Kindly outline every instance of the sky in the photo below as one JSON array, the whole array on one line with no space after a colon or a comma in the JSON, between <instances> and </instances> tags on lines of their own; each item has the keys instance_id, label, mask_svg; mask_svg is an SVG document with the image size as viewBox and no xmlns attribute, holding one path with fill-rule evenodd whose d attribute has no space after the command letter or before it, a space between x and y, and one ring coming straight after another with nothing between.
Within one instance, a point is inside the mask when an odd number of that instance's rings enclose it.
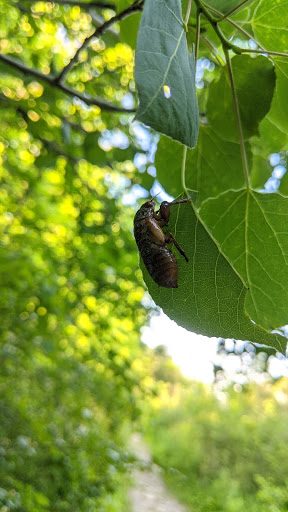
<instances>
[{"instance_id":1,"label":"sky","mask_svg":"<svg viewBox=\"0 0 288 512\"><path fill-rule=\"evenodd\" d=\"M210 338L190 332L179 326L161 311L159 316L152 316L150 326L143 327L142 332L142 341L152 349L159 345L165 345L169 354L176 365L179 366L184 376L208 383L212 383L214 378L212 361L217 362L217 354L216 356L218 342L218 338Z\"/></svg>"},{"instance_id":2,"label":"sky","mask_svg":"<svg viewBox=\"0 0 288 512\"><path fill-rule=\"evenodd\" d=\"M159 315L152 316L149 325L142 328L142 341L151 348L153 349L159 345L165 345L168 353L172 358L173 362L180 368L184 376L207 384L214 383L213 364L220 364L225 371L226 376L240 385L245 384L247 380L246 372L243 373L243 369L240 357L232 353L225 357L217 354L218 338L211 338L193 333L179 326L160 310ZM288 377L288 359L281 354L276 354L276 356L271 356L269 360L269 372L272 378L278 378L282 376ZM250 378L254 381L263 382L268 377L255 369L255 371L250 371ZM229 343L233 340L226 340L226 348L229 349ZM246 354L246 364L248 364L249 354ZM245 342L238 341L239 346Z\"/></svg>"}]
</instances>

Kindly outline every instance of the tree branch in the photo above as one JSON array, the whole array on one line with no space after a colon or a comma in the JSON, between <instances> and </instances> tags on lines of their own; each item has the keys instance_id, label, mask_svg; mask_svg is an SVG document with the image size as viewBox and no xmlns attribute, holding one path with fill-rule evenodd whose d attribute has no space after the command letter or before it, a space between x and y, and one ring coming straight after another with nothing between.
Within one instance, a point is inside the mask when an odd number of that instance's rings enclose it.
<instances>
[{"instance_id":1,"label":"tree branch","mask_svg":"<svg viewBox=\"0 0 288 512\"><path fill-rule=\"evenodd\" d=\"M241 26L231 19L226 17L223 21L227 22L233 26L246 36L247 38L252 40L253 41L261 48L261 45L255 40L251 34L241 27ZM219 11L211 7L206 5L207 9L208 7L210 11L220 16L221 16L222 13Z\"/></svg>"},{"instance_id":2,"label":"tree branch","mask_svg":"<svg viewBox=\"0 0 288 512\"><path fill-rule=\"evenodd\" d=\"M222 44L223 48L228 48L232 50L235 54L239 54L241 53L241 49L229 42L225 37L218 25L218 19L211 15L208 9L201 0L195 0L195 1L198 11L203 13L206 18L210 23L211 26L216 33L220 40Z\"/></svg>"},{"instance_id":3,"label":"tree branch","mask_svg":"<svg viewBox=\"0 0 288 512\"><path fill-rule=\"evenodd\" d=\"M222 18L218 19L211 15L209 12L210 7L205 5L201 0L194 0L199 10L202 11L206 18L210 23L212 27L218 36L221 42L224 49L226 48L232 50L234 53L239 55L243 53L252 53L261 54L265 53L268 55L272 55L279 56L288 57L287 53L280 52L263 49L255 49L241 48L231 43L226 38L221 30L218 25L222 20ZM229 18L223 18L223 21L229 21ZM242 29L236 25L237 24L232 23L240 30ZM249 36L250 39L254 39L250 35ZM217 10L210 9L214 12Z\"/></svg>"},{"instance_id":4,"label":"tree branch","mask_svg":"<svg viewBox=\"0 0 288 512\"><path fill-rule=\"evenodd\" d=\"M85 93L83 94L69 87L64 84L57 82L52 75L46 75L37 70L33 68L30 68L20 61L13 58L7 55L0 54L0 60L20 71L27 75L31 75L49 84L50 86L55 87L62 91L71 96L76 97L82 101L87 105L94 105L99 106L102 110L114 112L124 112L128 113L135 112L135 109L126 109L122 107L113 104L105 100L96 97L92 97Z\"/></svg>"},{"instance_id":5,"label":"tree branch","mask_svg":"<svg viewBox=\"0 0 288 512\"><path fill-rule=\"evenodd\" d=\"M74 56L70 61L68 65L64 67L62 71L55 80L56 83L60 83L64 81L66 77L69 72L74 66L78 61L80 52L88 46L93 38L98 38L113 24L124 19L134 13L141 10L144 4L144 0L136 0L133 4L122 11L98 27L84 40L82 44L77 50Z\"/></svg>"},{"instance_id":6,"label":"tree branch","mask_svg":"<svg viewBox=\"0 0 288 512\"><path fill-rule=\"evenodd\" d=\"M230 16L245 4L250 0L243 0L242 2L232 9L227 13L224 16L223 14L219 20L218 20L219 22L224 20L226 18Z\"/></svg>"},{"instance_id":7,"label":"tree branch","mask_svg":"<svg viewBox=\"0 0 288 512\"><path fill-rule=\"evenodd\" d=\"M105 20L101 15L97 13L92 9L88 11L92 19L93 24L97 27L105 22ZM110 26L107 30L107 32L109 32L119 39L119 34L111 27Z\"/></svg>"},{"instance_id":8,"label":"tree branch","mask_svg":"<svg viewBox=\"0 0 288 512\"><path fill-rule=\"evenodd\" d=\"M89 9L92 7L105 8L109 8L115 10L116 8L115 4L108 2L97 2L99 1L86 2L79 0L53 0L53 3L62 4L60 5L67 4L73 6L78 6L84 8ZM31 3L37 1L35 0L23 0ZM49 1L50 3L50 0L46 0L47 2Z\"/></svg>"}]
</instances>

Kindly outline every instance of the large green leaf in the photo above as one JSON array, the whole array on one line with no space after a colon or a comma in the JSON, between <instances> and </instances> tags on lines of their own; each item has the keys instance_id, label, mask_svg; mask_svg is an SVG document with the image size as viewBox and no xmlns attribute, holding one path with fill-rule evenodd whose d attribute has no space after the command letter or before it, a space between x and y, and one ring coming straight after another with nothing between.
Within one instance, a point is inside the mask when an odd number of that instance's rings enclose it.
<instances>
[{"instance_id":1,"label":"large green leaf","mask_svg":"<svg viewBox=\"0 0 288 512\"><path fill-rule=\"evenodd\" d=\"M259 123L267 113L270 107L275 85L275 75L272 63L266 58L262 56L252 58L246 55L242 55L233 57L232 62L233 73L239 105L242 124L245 140L258 133L258 127ZM219 81L210 85L207 107L207 116L213 129L224 139L230 141L239 141L239 135L233 103L232 94L226 67L222 71Z\"/></svg>"},{"instance_id":2,"label":"large green leaf","mask_svg":"<svg viewBox=\"0 0 288 512\"><path fill-rule=\"evenodd\" d=\"M252 21L252 25L255 36L261 45L267 50L281 51L286 52L288 47L288 34L287 30L288 22L288 2L280 0L262 0L258 2L258 7L255 9Z\"/></svg>"},{"instance_id":3,"label":"large green leaf","mask_svg":"<svg viewBox=\"0 0 288 512\"><path fill-rule=\"evenodd\" d=\"M199 133L198 144L194 150L188 150L187 154L186 169L186 187L199 191L199 198L201 201L209 197L213 197L224 191L232 188L237 189L242 188L244 184L244 178L239 143L225 141L219 137L212 127L201 125ZM181 164L183 152L183 148L180 144L165 137L161 137L157 149L155 161L158 179L169 194L176 196L182 192L181 175ZM248 156L249 163L250 161L251 152L247 146Z\"/></svg>"},{"instance_id":4,"label":"large green leaf","mask_svg":"<svg viewBox=\"0 0 288 512\"><path fill-rule=\"evenodd\" d=\"M166 0L160 1L146 0L141 20L136 49L135 78L140 104L135 118L189 147L194 147L197 141L199 126L199 118L195 84L195 64L193 55L188 52L185 31L182 18L180 0Z\"/></svg>"},{"instance_id":5,"label":"large green leaf","mask_svg":"<svg viewBox=\"0 0 288 512\"><path fill-rule=\"evenodd\" d=\"M188 264L181 256L176 255L178 262L179 272L178 289L169 289L158 287L150 277L142 263L142 268L144 279L154 300L163 310L166 314L180 325L191 331L204 335L247 340L272 346L281 352L285 349L286 341L283 337L268 332L251 321L244 310L245 299L247 291L242 282L217 247L195 214L192 207L188 204L175 207L172 212L169 228L185 251L189 258Z\"/></svg>"},{"instance_id":6,"label":"large green leaf","mask_svg":"<svg viewBox=\"0 0 288 512\"><path fill-rule=\"evenodd\" d=\"M223 252L241 277L249 289L246 299L246 309L252 320L268 329L278 328L288 323L288 199L278 194L260 194L247 189L240 191L230 191L214 199L208 200L204 203L200 212L201 217L207 225L218 242Z\"/></svg>"}]
</instances>

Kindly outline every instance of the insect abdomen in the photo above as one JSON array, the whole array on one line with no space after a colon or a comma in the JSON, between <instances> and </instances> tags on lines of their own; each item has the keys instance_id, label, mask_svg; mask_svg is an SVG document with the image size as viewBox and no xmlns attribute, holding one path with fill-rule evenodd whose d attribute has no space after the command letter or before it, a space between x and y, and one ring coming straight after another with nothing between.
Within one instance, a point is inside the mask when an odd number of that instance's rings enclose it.
<instances>
[{"instance_id":1,"label":"insect abdomen","mask_svg":"<svg viewBox=\"0 0 288 512\"><path fill-rule=\"evenodd\" d=\"M153 250L150 250L149 254L145 256L141 254L145 265L149 273L153 279L159 286L169 288L177 288L178 286L177 280L178 276L178 268L176 259L173 254L171 250L165 244L164 246L158 247Z\"/></svg>"},{"instance_id":2,"label":"insect abdomen","mask_svg":"<svg viewBox=\"0 0 288 512\"><path fill-rule=\"evenodd\" d=\"M165 242L165 235L160 227L155 226L155 222L152 218L152 215L145 216L139 209L135 216L134 223L134 236L141 256L147 270L151 277L159 286L169 288L177 288L178 268L176 259L171 251Z\"/></svg>"},{"instance_id":3,"label":"insect abdomen","mask_svg":"<svg viewBox=\"0 0 288 512\"><path fill-rule=\"evenodd\" d=\"M135 237L140 254L147 270L154 281L160 286L168 288L177 288L178 268L176 259L171 251L166 244L160 245L150 241L148 237L148 242L145 236L143 238L143 232L140 241L135 232Z\"/></svg>"}]
</instances>

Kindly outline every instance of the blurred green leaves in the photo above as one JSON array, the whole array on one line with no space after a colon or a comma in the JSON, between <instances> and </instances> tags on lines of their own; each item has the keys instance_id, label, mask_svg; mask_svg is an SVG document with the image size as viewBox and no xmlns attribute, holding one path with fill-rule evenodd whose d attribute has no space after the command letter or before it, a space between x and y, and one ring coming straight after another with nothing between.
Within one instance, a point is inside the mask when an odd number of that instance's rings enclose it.
<instances>
[{"instance_id":1,"label":"blurred green leaves","mask_svg":"<svg viewBox=\"0 0 288 512\"><path fill-rule=\"evenodd\" d=\"M127 506L125 493L127 482L126 469L127 455L124 449L127 424L139 416L143 398L155 385L145 381L147 372L142 363L144 352L139 345L140 329L147 315L142 303L144 294L131 227L134 208L123 207L122 199L136 184L140 186L147 169L141 175L133 161L135 153L144 153L129 125L130 116L125 112L113 116L37 77L1 62L0 95L0 245L1 373L0 434L1 438L0 507L35 512L52 507L56 511L67 511L73 506L84 512L96 509L102 512L125 510ZM40 2L20 4L0 1L1 52L28 66L32 66L45 75L58 74L74 54L79 45L93 30L93 18L85 7ZM124 97L132 104L135 87L133 77L133 52L127 44L116 37L106 45L106 38L94 40L89 49L80 53L80 60L67 77L68 86L83 95L96 95L120 105ZM105 10L101 13L107 18L111 13Z\"/></svg>"},{"instance_id":2,"label":"blurred green leaves","mask_svg":"<svg viewBox=\"0 0 288 512\"><path fill-rule=\"evenodd\" d=\"M156 398L146 433L155 462L161 466L166 482L173 493L190 509L199 512L211 512L216 509L226 512L245 510L256 512L273 507L284 512L287 501L287 489L285 475L287 469L287 411L279 399L280 395L286 402L288 393L286 379L281 379L273 385L269 383L241 385L237 382L223 389L223 380L219 385L217 395L201 383L194 383L188 389L179 389L168 396L162 396L162 402Z\"/></svg>"}]
</instances>

